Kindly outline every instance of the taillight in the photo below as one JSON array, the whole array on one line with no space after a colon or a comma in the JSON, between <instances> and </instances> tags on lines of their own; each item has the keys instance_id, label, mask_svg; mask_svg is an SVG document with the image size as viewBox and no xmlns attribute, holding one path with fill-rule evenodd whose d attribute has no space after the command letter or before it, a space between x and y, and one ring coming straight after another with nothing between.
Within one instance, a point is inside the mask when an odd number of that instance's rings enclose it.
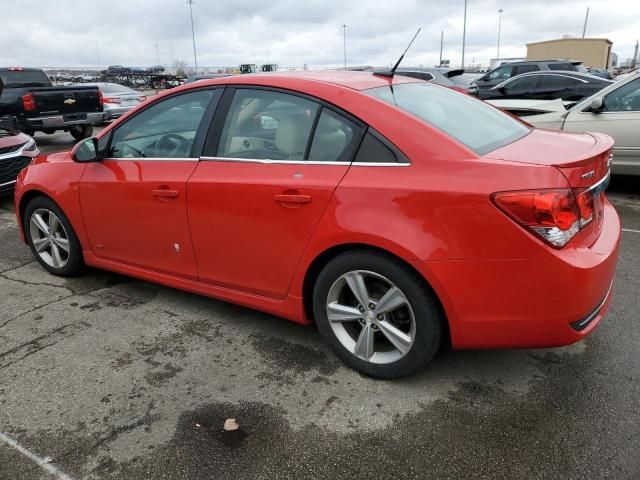
<instances>
[{"instance_id":1,"label":"taillight","mask_svg":"<svg viewBox=\"0 0 640 480\"><path fill-rule=\"evenodd\" d=\"M102 97L102 103L105 104L109 103L110 104L120 104L121 102L121 98L117 97Z\"/></svg>"},{"instance_id":2,"label":"taillight","mask_svg":"<svg viewBox=\"0 0 640 480\"><path fill-rule=\"evenodd\" d=\"M588 190L576 195L572 189L549 189L551 190L503 192L497 193L492 196L493 200L497 206L524 227L529 229L555 248L562 248L584 227L593 220L594 199L593 192Z\"/></svg>"},{"instance_id":3,"label":"taillight","mask_svg":"<svg viewBox=\"0 0 640 480\"><path fill-rule=\"evenodd\" d=\"M22 96L23 109L26 111L31 111L36 110L36 106L35 99L34 95L31 93L27 93Z\"/></svg>"},{"instance_id":4,"label":"taillight","mask_svg":"<svg viewBox=\"0 0 640 480\"><path fill-rule=\"evenodd\" d=\"M102 106L104 103L104 94L103 96L102 91L98 90L98 96L99 102Z\"/></svg>"}]
</instances>

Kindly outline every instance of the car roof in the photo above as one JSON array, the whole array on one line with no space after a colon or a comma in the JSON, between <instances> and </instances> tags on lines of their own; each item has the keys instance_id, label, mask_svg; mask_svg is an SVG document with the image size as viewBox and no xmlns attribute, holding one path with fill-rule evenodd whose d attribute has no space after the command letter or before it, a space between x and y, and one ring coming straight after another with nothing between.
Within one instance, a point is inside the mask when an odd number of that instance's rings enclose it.
<instances>
[{"instance_id":1,"label":"car roof","mask_svg":"<svg viewBox=\"0 0 640 480\"><path fill-rule=\"evenodd\" d=\"M422 82L421 80L399 75L388 77L367 72L335 70L327 71L299 71L256 73L201 80L199 85L234 84L256 84L277 86L288 80L296 80L302 82L331 84L356 90L361 90L398 84Z\"/></svg>"},{"instance_id":2,"label":"car roof","mask_svg":"<svg viewBox=\"0 0 640 480\"><path fill-rule=\"evenodd\" d=\"M599 82L612 83L612 81L593 75L586 73L573 71L555 70L549 70L547 71L542 71L526 72L510 78L506 81L527 76L532 76L543 75L547 76L552 75L557 75L575 77L584 80L596 80Z\"/></svg>"}]
</instances>

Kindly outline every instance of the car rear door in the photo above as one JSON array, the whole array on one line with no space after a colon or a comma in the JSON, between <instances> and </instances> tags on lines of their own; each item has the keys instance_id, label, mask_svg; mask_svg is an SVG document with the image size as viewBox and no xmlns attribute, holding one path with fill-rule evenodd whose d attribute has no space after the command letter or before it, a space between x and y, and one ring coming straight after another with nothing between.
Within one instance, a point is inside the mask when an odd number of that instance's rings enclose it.
<instances>
[{"instance_id":1,"label":"car rear door","mask_svg":"<svg viewBox=\"0 0 640 480\"><path fill-rule=\"evenodd\" d=\"M195 169L210 120L221 94L222 89L199 89L180 93L151 104L119 125L106 140L104 160L87 164L80 182L80 199L85 227L90 241L92 253L99 258L159 272L195 279L197 275L187 216L187 181Z\"/></svg>"},{"instance_id":2,"label":"car rear door","mask_svg":"<svg viewBox=\"0 0 640 480\"><path fill-rule=\"evenodd\" d=\"M273 298L284 298L301 255L335 189L350 167L350 161L361 139L362 127L356 120L348 118L315 100L289 92L239 87L227 89L209 133L202 158L188 183L187 194L190 225L200 281Z\"/></svg>"},{"instance_id":3,"label":"car rear door","mask_svg":"<svg viewBox=\"0 0 640 480\"><path fill-rule=\"evenodd\" d=\"M640 170L640 111L640 77L606 93L603 98L604 107L602 112L592 112L589 105L584 105L571 111L565 121L563 129L573 131L593 131L607 134L614 138L613 159L615 173L637 175Z\"/></svg>"}]
</instances>

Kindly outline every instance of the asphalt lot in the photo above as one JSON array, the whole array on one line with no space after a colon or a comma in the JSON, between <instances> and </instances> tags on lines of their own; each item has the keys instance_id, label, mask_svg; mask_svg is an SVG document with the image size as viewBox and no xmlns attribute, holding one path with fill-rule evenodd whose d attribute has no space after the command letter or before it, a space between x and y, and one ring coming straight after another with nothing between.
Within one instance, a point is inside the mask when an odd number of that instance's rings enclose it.
<instances>
[{"instance_id":1,"label":"asphalt lot","mask_svg":"<svg viewBox=\"0 0 640 480\"><path fill-rule=\"evenodd\" d=\"M586 341L566 348L543 350L443 352L428 369L410 378L391 382L368 379L342 366L323 344L317 332L259 312L105 272L93 271L79 278L63 279L47 275L18 238L12 204L4 198L0 204L0 479L79 478L130 479L377 478L640 479L640 228L640 189L637 178L614 178L610 192L625 228L613 302L604 323ZM72 142L69 134L36 135L43 152L59 150ZM221 433L226 418L236 418L241 429L233 433Z\"/></svg>"}]
</instances>

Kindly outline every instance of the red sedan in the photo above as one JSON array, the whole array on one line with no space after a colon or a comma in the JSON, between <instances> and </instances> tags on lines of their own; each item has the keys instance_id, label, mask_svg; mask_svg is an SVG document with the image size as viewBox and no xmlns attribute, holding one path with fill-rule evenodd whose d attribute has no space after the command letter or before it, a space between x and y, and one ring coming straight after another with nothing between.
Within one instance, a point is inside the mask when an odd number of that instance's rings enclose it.
<instances>
[{"instance_id":1,"label":"red sedan","mask_svg":"<svg viewBox=\"0 0 640 480\"><path fill-rule=\"evenodd\" d=\"M620 238L620 220L603 193L608 181L612 140L605 135L565 133L535 129L467 95L407 77L387 77L361 72L303 72L229 77L198 82L173 89L140 105L91 139L79 143L72 151L39 158L20 174L15 194L17 215L25 239L44 268L55 275L75 275L85 264L244 305L306 324L314 322L337 355L349 366L374 377L391 378L408 374L426 364L444 341L456 348L543 347L571 344L587 336L602 318L610 300Z\"/></svg>"}]
</instances>

